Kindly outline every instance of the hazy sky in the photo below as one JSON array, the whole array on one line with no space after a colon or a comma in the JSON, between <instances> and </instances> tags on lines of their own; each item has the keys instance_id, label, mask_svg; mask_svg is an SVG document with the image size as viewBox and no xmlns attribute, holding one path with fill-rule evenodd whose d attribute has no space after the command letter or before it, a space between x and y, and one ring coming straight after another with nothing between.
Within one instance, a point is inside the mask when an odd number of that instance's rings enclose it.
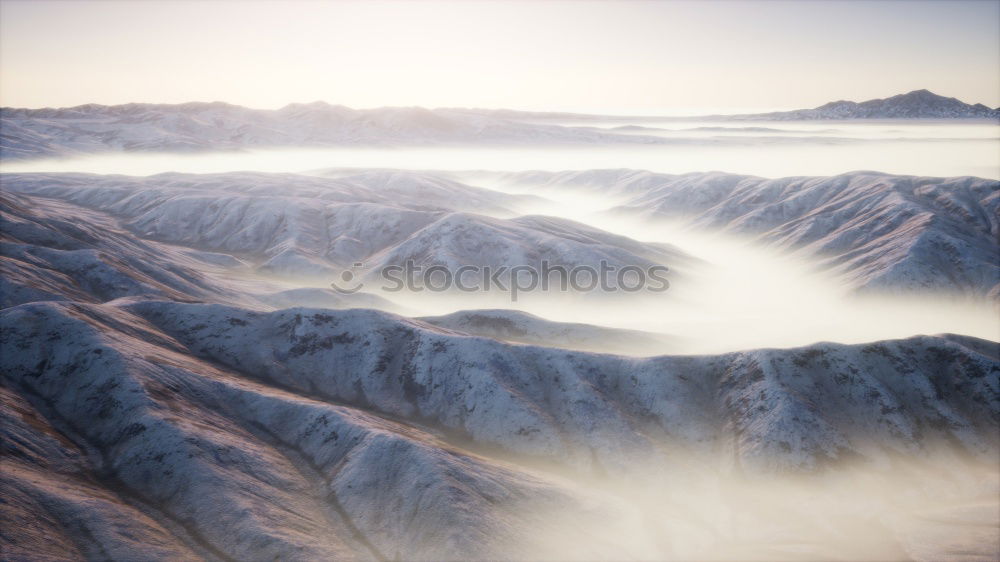
<instances>
[{"instance_id":1,"label":"hazy sky","mask_svg":"<svg viewBox=\"0 0 1000 562\"><path fill-rule=\"evenodd\" d=\"M923 88L971 102L1000 106L1000 1L971 2L899 1L775 2L521 2L165 2L4 1L0 10L0 103L7 106L66 106L88 103L223 101L264 108L318 100L358 107L389 105L464 106L625 111L718 108L808 108L833 99L870 99Z\"/></svg>"}]
</instances>

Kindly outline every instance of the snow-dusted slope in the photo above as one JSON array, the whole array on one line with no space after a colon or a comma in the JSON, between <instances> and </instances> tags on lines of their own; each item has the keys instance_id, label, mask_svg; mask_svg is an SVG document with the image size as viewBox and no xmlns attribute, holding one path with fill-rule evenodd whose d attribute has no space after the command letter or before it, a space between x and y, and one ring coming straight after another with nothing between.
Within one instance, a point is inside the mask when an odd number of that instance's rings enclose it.
<instances>
[{"instance_id":1,"label":"snow-dusted slope","mask_svg":"<svg viewBox=\"0 0 1000 562\"><path fill-rule=\"evenodd\" d=\"M383 267L411 262L424 266L443 266L453 273L463 266L529 266L541 273L545 264L564 267L567 271L577 267L594 267L603 262L619 267L630 266L645 268L666 264L689 263L691 258L664 245L644 244L569 221L544 217L523 217L512 220L493 219L467 213L450 213L418 230L404 240L369 259L375 274ZM463 276L463 282L468 285L487 274L475 271ZM609 286L617 283L613 276L608 277Z\"/></svg>"},{"instance_id":2,"label":"snow-dusted slope","mask_svg":"<svg viewBox=\"0 0 1000 562\"><path fill-rule=\"evenodd\" d=\"M235 303L266 309L306 306L329 308L369 307L402 312L399 307L375 295L339 293L330 289L316 288L289 289L254 279L245 263L229 255L188 249L141 239L124 229L114 217L60 200L19 194L3 193L0 200L0 308L38 301L65 301L99 303L122 298L168 298L179 301L201 301ZM246 280L233 279L233 275L250 277Z\"/></svg>"},{"instance_id":3,"label":"snow-dusted slope","mask_svg":"<svg viewBox=\"0 0 1000 562\"><path fill-rule=\"evenodd\" d=\"M305 147L309 146L472 143L504 144L657 143L660 139L577 128L520 122L496 115L478 114L443 109L433 110L416 107L393 107L359 110L324 103L292 104L278 110L258 110L218 102L171 105L139 104L108 106L92 104L69 108L24 109L4 107L1 111L0 155L4 158L24 158L110 151L180 151L227 150L260 147Z\"/></svg>"},{"instance_id":4,"label":"snow-dusted slope","mask_svg":"<svg viewBox=\"0 0 1000 562\"><path fill-rule=\"evenodd\" d=\"M547 348L635 345L649 335L554 322L507 311L477 311L416 320L361 307L391 308L378 297L258 284L250 271L273 246L331 264L357 256L473 260L487 254L502 262L549 255L585 263L603 257L651 260L673 255L671 248L637 242L573 222L536 216L502 220L436 206L495 203L499 215L523 200L422 175L374 174L352 180L235 174L214 176L170 175L144 179L94 176L5 176L2 214L3 309L0 313L1 548L5 559L359 560L883 559L991 556L996 541L989 535L1000 434L1000 352L996 343L963 336L925 336L855 345L827 344L701 356L630 357ZM642 198L663 178L636 178L619 186L622 195ZM914 498L933 506L933 513L908 508ZM826 479L803 492L793 486L812 478ZM859 521L874 537L856 543ZM857 482L874 482L875 494L858 492ZM269 310L294 304L324 307Z\"/></svg>"},{"instance_id":5,"label":"snow-dusted slope","mask_svg":"<svg viewBox=\"0 0 1000 562\"><path fill-rule=\"evenodd\" d=\"M568 461L611 468L651 453L650 445L660 439L695 448L711 446L730 422L745 427L736 460L746 469L809 468L837 458L845 451L879 458L889 450L914 451L942 439L974 454L988 454L996 445L998 363L996 344L968 338L925 338L860 346L823 344L795 351L763 350L712 357L665 357L640 360L502 344L490 339L454 337L383 313L361 310L330 312L292 309L266 314L219 306L139 303L127 307L198 353L240 371L270 378L280 385L370 407L388 414L432 420L467 433L473 438L519 452L561 456ZM872 415L881 407L900 408L900 416ZM901 378L900 362L915 370ZM780 440L789 440L789 448L778 452ZM937 429L931 420L949 420Z\"/></svg>"},{"instance_id":6,"label":"snow-dusted slope","mask_svg":"<svg viewBox=\"0 0 1000 562\"><path fill-rule=\"evenodd\" d=\"M52 541L19 529L4 550L23 556L65 553L76 547L93 556L189 558L190 553L244 560L338 558L427 560L567 557L566 544L578 546L577 558L633 558L627 549L649 548L650 535L620 535L631 520L616 513L622 506L549 474L470 451L485 445L574 468L627 479L649 465L668 471L699 458L698 466L729 467L746 475L835 467L847 462L899 467L940 452L991 462L997 453L1000 362L995 344L964 337L922 337L856 346L822 344L793 350L764 350L718 356L633 359L507 344L437 331L428 325L377 312L298 309L265 314L216 305L144 302L117 306L49 303L24 304L2 311L3 385L12 406L6 410L4 471L13 501L4 503L5 518L24 517L52 531ZM651 533L679 533L664 521L651 520ZM759 548L772 539L749 535L741 548ZM556 553L545 540L552 526L563 539ZM807 540L794 550L807 559L817 546ZM702 517L692 505L685 525ZM667 548L651 558L672 558Z\"/></svg>"},{"instance_id":7,"label":"snow-dusted slope","mask_svg":"<svg viewBox=\"0 0 1000 562\"><path fill-rule=\"evenodd\" d=\"M641 243L573 222L543 217L493 218L478 213L514 214L512 210L531 202L534 197L508 195L425 174L397 172L380 172L333 179L306 176L238 173L207 175L164 174L147 178L69 174L5 175L4 184L9 191L65 200L113 214L135 235L148 239L234 255L250 263L261 273L329 279L339 271L360 262L376 274L382 265L404 265L409 259L423 266L469 264L500 266L537 265L543 260L568 267L599 264L602 259L612 264L644 266L690 262L691 258L669 246Z\"/></svg>"},{"instance_id":8,"label":"snow-dusted slope","mask_svg":"<svg viewBox=\"0 0 1000 562\"><path fill-rule=\"evenodd\" d=\"M230 369L190 356L175 340L153 329L140 318L109 307L41 304L7 309L3 344L33 366L11 362L3 364L4 385L29 421L6 426L5 474L14 493L6 508L30 518L51 518L56 538L67 535L91 557L188 559L192 551L214 558L246 560L387 559L437 560L467 558L496 558L502 551L526 557L532 545L514 542L545 522L540 516L552 509L580 511L582 521L596 505L584 505L586 494L573 495L553 481L458 450L427 431L351 407L338 405L254 380L258 375ZM39 537L17 536L12 555L29 556L59 552ZM225 316L226 326L237 326L239 317ZM69 472L75 480L67 485L59 472ZM43 334L60 334L38 347ZM94 509L81 509L80 502L93 502Z\"/></svg>"},{"instance_id":9,"label":"snow-dusted slope","mask_svg":"<svg viewBox=\"0 0 1000 562\"><path fill-rule=\"evenodd\" d=\"M377 295L368 293L355 293L349 294L325 288L310 288L285 289L284 290L254 295L252 299L277 309L296 307L307 307L333 309L366 308L391 311L400 313L405 312L403 308Z\"/></svg>"},{"instance_id":10,"label":"snow-dusted slope","mask_svg":"<svg viewBox=\"0 0 1000 562\"><path fill-rule=\"evenodd\" d=\"M513 310L500 309L496 310L464 310L441 316L419 318L424 322L442 328L470 335L487 337L504 341L582 350L641 355L662 354L664 350L671 348L671 338L657 334L633 330L615 329L580 323L552 322L531 314Z\"/></svg>"},{"instance_id":11,"label":"snow-dusted slope","mask_svg":"<svg viewBox=\"0 0 1000 562\"><path fill-rule=\"evenodd\" d=\"M178 251L141 240L122 230L107 215L55 200L4 193L0 200L0 303L3 307L40 300L66 300L84 302L102 302L122 297L139 295L180 300L205 299L232 303L238 296L214 283L201 272L197 262Z\"/></svg>"},{"instance_id":12,"label":"snow-dusted slope","mask_svg":"<svg viewBox=\"0 0 1000 562\"><path fill-rule=\"evenodd\" d=\"M700 173L675 176L632 170L599 170L580 172L528 172L504 176L504 181L534 186L540 193L555 186L605 194L624 203L615 211L628 215L676 220L700 229L752 237L776 247L816 256L854 287L873 290L930 290L1000 296L1000 182L970 177L942 178L889 175L875 172L857 172L828 177L794 177L773 179L718 173Z\"/></svg>"},{"instance_id":13,"label":"snow-dusted slope","mask_svg":"<svg viewBox=\"0 0 1000 562\"><path fill-rule=\"evenodd\" d=\"M5 190L59 199L111 213L138 237L186 246L203 252L187 256L239 268L244 262L261 273L328 278L359 262L376 275L382 265L401 265L410 260L422 265L537 265L543 260L570 267L600 263L647 266L656 263L680 270L696 260L668 245L642 243L563 219L534 216L511 217L535 203L534 197L510 195L459 183L440 174L382 171L327 178L282 174L165 174L148 178L70 174L4 175ZM967 177L933 178L858 172L829 177L797 177L772 179L716 173L674 176L633 170L593 170L582 172L529 172L500 175L501 181L528 186L540 195L552 188L580 189L621 203L616 213L670 219L710 232L725 232L762 241L776 248L817 258L851 287L863 290L956 292L979 295L1000 295L1000 182Z\"/></svg>"}]
</instances>

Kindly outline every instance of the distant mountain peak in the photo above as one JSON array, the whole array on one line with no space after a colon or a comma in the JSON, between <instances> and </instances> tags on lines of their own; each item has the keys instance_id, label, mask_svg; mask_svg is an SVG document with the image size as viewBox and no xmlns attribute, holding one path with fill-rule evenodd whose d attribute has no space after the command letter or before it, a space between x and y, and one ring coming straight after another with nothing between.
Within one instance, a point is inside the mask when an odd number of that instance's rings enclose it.
<instances>
[{"instance_id":1,"label":"distant mountain peak","mask_svg":"<svg viewBox=\"0 0 1000 562\"><path fill-rule=\"evenodd\" d=\"M281 108L281 110L313 109L327 109L336 107L325 101L319 100L306 103L290 103Z\"/></svg>"},{"instance_id":2,"label":"distant mountain peak","mask_svg":"<svg viewBox=\"0 0 1000 562\"><path fill-rule=\"evenodd\" d=\"M857 102L846 100L832 101L814 108L762 114L733 116L733 118L789 120L833 120L858 119L1000 119L1000 109L992 109L982 104L970 105L952 97L946 97L932 92L926 89L919 89L886 98Z\"/></svg>"},{"instance_id":3,"label":"distant mountain peak","mask_svg":"<svg viewBox=\"0 0 1000 562\"><path fill-rule=\"evenodd\" d=\"M926 97L943 98L945 97L934 93L926 89L917 89L919 90L914 90L905 94L901 94L893 97ZM947 99L953 99L955 98L944 98Z\"/></svg>"}]
</instances>

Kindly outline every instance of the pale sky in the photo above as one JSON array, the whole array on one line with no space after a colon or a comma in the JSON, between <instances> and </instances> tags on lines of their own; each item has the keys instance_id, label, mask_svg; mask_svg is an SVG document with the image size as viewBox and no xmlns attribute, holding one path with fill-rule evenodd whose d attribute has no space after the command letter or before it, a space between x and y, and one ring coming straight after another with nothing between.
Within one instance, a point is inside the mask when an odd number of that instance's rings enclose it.
<instances>
[{"instance_id":1,"label":"pale sky","mask_svg":"<svg viewBox=\"0 0 1000 562\"><path fill-rule=\"evenodd\" d=\"M355 107L398 105L496 107L632 112L724 108L807 108L835 99L865 100L923 88L972 103L1000 106L1000 5L998 1L681 2L575 2L571 1L443 2L293 2L167 2L150 0L133 2L3 1L0 9L0 105L21 107L68 106L90 103L222 101L265 109L318 100Z\"/></svg>"}]
</instances>

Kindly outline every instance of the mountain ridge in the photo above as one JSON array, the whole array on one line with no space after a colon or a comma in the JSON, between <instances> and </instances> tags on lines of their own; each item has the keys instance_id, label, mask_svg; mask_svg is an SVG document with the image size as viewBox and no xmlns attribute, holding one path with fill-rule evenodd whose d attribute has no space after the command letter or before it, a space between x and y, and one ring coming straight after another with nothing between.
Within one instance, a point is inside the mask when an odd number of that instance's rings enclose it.
<instances>
[{"instance_id":1,"label":"mountain ridge","mask_svg":"<svg viewBox=\"0 0 1000 562\"><path fill-rule=\"evenodd\" d=\"M921 89L885 98L872 99L860 102L842 100L832 101L810 109L730 116L731 119L802 120L886 119L1000 119L1000 108L990 108L982 104L969 104L952 97L941 96L925 89Z\"/></svg>"},{"instance_id":2,"label":"mountain ridge","mask_svg":"<svg viewBox=\"0 0 1000 562\"><path fill-rule=\"evenodd\" d=\"M669 144L678 140L632 130L562 125L558 120L615 121L768 120L772 121L878 119L1000 119L1000 109L992 109L981 104L972 105L922 89L888 98L861 102L833 101L811 109L755 114L690 117L650 116L618 116L489 109L398 107L355 109L322 101L290 104L278 109L254 109L223 102L190 102L178 104L133 103L116 105L86 104L65 108L0 108L0 158L14 159L81 154L108 151L152 151L183 152L213 150L236 150L270 147L328 147L350 145L440 145L468 143L500 145L519 144Z\"/></svg>"},{"instance_id":3,"label":"mountain ridge","mask_svg":"<svg viewBox=\"0 0 1000 562\"><path fill-rule=\"evenodd\" d=\"M437 145L453 143L503 144L518 143L551 144L578 144L607 143L645 144L666 142L658 137L627 134L542 123L530 123L502 117L419 107L389 107L359 110L324 103L292 104L276 110L258 110L221 102L193 102L184 104L128 104L113 106L89 104L68 108L0 108L0 158L11 159L56 156L112 151L146 151L185 152L211 150L235 150L272 147L328 147L350 145Z\"/></svg>"},{"instance_id":4,"label":"mountain ridge","mask_svg":"<svg viewBox=\"0 0 1000 562\"><path fill-rule=\"evenodd\" d=\"M50 544L15 527L13 551L22 555L66 549L73 539L91 557L112 551L125 558L191 558L190 552L245 560L302 558L449 560L476 558L560 558L537 542L551 525L602 559L616 559L635 536L613 540L631 524L615 513L624 508L643 513L641 504L623 505L607 492L569 483L556 467L628 480L653 467L658 475L642 493L677 502L684 517L711 526L716 519L697 511L704 494L680 491L686 481L715 491L727 472L738 474L740 489L780 473L819 477L826 469L859 463L894 479L892 468L925 463L928 457L950 450L951 469L996 463L1000 360L995 343L963 336L922 336L854 345L826 344L701 356L663 356L641 359L512 344L435 330L429 324L371 310L289 309L265 313L221 305L123 301L101 304L34 302L0 311L3 353L0 372L4 413L5 513L63 539ZM794 523L810 536L795 542L801 559L823 558L828 540L813 527L849 529L856 508L832 521L830 512L797 508ZM756 549L767 548L765 533L716 538ZM677 539L686 531L671 520L654 520L655 532ZM720 506L744 515L748 506L735 492L724 493ZM512 463L511 458L550 459L548 471ZM949 542L932 559L961 547ZM667 558L662 546L646 558Z\"/></svg>"}]
</instances>

